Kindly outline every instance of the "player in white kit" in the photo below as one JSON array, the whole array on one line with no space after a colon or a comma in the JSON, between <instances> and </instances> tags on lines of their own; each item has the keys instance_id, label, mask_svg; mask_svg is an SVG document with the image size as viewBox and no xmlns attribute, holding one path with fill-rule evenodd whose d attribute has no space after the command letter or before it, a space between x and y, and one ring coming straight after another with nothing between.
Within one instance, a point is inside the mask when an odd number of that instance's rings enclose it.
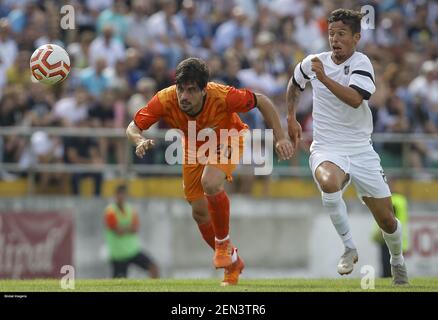
<instances>
[{"instance_id":1,"label":"player in white kit","mask_svg":"<svg viewBox=\"0 0 438 320\"><path fill-rule=\"evenodd\" d=\"M362 14L351 10L339 9L332 12L329 18L329 41L332 51L308 56L295 67L294 74L289 82L287 90L288 120L288 132L296 148L301 136L301 125L297 122L295 111L300 91L304 90L306 83L311 82L313 90L313 140L309 162L314 179L321 192L323 205L330 215L331 220L345 247L345 251L336 267L341 275L352 273L354 264L358 261L358 254L350 230L345 202L342 197L344 189L352 181L359 196L370 210L381 229L391 254L391 262L394 285L409 284L402 249L402 225L394 216L390 191L380 163L380 158L373 148L371 141L371 134L373 130L372 115L368 105L369 98L376 91L373 67L367 56L354 50L359 40Z\"/></svg>"}]
</instances>

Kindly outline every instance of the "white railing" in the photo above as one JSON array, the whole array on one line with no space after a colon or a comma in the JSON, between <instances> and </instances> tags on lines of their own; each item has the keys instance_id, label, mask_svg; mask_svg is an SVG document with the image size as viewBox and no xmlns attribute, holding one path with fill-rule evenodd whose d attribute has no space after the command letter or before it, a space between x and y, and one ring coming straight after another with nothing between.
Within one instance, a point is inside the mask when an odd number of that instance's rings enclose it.
<instances>
[{"instance_id":1,"label":"white railing","mask_svg":"<svg viewBox=\"0 0 438 320\"><path fill-rule=\"evenodd\" d=\"M133 159L133 148L126 138L125 130L121 128L80 128L76 127L72 128L58 127L0 127L0 140L5 136L13 135L26 137L28 140L34 132L43 131L52 136L67 137L67 136L80 137L87 137L117 139L122 139L125 150L126 158L123 164L49 164L37 164L24 168L16 163L2 163L0 158L0 170L19 172L28 172L31 177L38 172L64 172L68 173L83 172L114 172L120 175L134 174L138 173L156 175L173 175L180 174L181 170L180 166L172 166L164 164L134 164ZM380 143L402 143L402 163L401 167L385 167L385 171L390 174L401 176L415 177L415 170L409 167L409 163L408 158L411 144L419 142L436 144L436 148L438 148L438 134L406 134L378 133L373 135L373 142L377 145ZM292 161L290 165L282 166L274 166L274 174L277 176L297 176L306 177L310 176L310 171L307 166L302 166L294 165ZM147 132L147 137L159 140L164 140L166 130L158 130L160 131ZM426 172L434 177L438 177L438 168L425 168ZM311 136L304 134L304 140L310 140Z\"/></svg>"}]
</instances>

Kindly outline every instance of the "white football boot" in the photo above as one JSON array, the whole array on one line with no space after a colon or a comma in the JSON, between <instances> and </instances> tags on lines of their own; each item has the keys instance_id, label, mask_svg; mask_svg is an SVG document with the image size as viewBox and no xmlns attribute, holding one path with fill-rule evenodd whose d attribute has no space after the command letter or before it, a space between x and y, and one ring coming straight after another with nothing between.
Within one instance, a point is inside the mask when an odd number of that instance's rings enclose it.
<instances>
[{"instance_id":1,"label":"white football boot","mask_svg":"<svg viewBox=\"0 0 438 320\"><path fill-rule=\"evenodd\" d=\"M404 265L397 265L395 266L391 265L391 274L392 272L393 279L392 283L397 286L400 285L409 285L407 273L406 264L402 264Z\"/></svg>"},{"instance_id":2,"label":"white football boot","mask_svg":"<svg viewBox=\"0 0 438 320\"><path fill-rule=\"evenodd\" d=\"M354 265L358 260L358 254L356 249L352 249L347 247L344 253L341 257L338 264L337 269L339 274L341 275L345 275L350 274L353 270Z\"/></svg>"}]
</instances>

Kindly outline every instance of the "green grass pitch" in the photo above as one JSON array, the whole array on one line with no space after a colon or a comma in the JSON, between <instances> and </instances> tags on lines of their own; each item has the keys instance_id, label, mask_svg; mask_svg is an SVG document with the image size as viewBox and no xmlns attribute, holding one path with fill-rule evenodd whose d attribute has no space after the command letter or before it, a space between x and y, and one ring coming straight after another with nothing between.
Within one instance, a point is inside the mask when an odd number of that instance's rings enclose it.
<instances>
[{"instance_id":1,"label":"green grass pitch","mask_svg":"<svg viewBox=\"0 0 438 320\"><path fill-rule=\"evenodd\" d=\"M300 279L294 278L290 279L242 279L237 286L221 287L218 279L124 279L81 279L75 281L75 289L61 289L60 280L47 279L29 280L0 280L0 292L105 292L364 292L368 291L375 292L379 291L396 292L438 292L438 277L410 278L410 286L393 287L390 279L375 279L375 289L369 289L365 290L361 288L361 282L360 278L336 279Z\"/></svg>"}]
</instances>

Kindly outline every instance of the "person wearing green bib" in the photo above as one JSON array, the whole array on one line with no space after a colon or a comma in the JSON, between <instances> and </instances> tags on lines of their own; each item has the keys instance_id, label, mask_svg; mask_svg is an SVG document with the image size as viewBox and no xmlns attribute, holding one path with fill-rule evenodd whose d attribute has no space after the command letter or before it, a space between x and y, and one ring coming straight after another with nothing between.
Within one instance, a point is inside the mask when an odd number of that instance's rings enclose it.
<instances>
[{"instance_id":1,"label":"person wearing green bib","mask_svg":"<svg viewBox=\"0 0 438 320\"><path fill-rule=\"evenodd\" d=\"M140 244L140 239L138 234L139 226L139 219L138 215L129 203L126 202L127 194L127 187L124 185L120 185L116 188L115 201L107 206L104 213L105 231L105 238L109 251L113 274L113 278L126 278L128 273L128 267L132 264L136 265L149 272L150 278L158 278L159 274L158 267L149 256L142 252Z\"/></svg>"}]
</instances>

